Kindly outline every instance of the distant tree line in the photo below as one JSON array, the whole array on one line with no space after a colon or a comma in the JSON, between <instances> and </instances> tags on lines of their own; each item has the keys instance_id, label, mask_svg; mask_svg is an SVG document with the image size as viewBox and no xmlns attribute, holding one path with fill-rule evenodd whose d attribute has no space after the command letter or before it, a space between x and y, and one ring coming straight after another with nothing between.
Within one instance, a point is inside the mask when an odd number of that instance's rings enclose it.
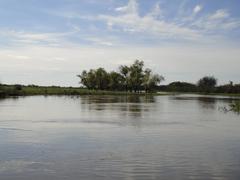
<instances>
[{"instance_id":1,"label":"distant tree line","mask_svg":"<svg viewBox=\"0 0 240 180\"><path fill-rule=\"evenodd\" d=\"M158 86L158 91L177 92L194 92L213 93L229 93L236 94L240 93L240 84L233 84L233 82L231 80L228 84L217 86L217 79L213 76L206 76L202 78L195 84L186 82L181 82L179 81L173 82L167 85L164 85Z\"/></svg>"},{"instance_id":2,"label":"distant tree line","mask_svg":"<svg viewBox=\"0 0 240 180\"><path fill-rule=\"evenodd\" d=\"M206 76L200 79L195 83L182 82L178 81L172 82L167 85L160 85L161 82L164 81L164 77L158 74L153 73L151 69L147 68L144 68L144 62L137 60L134 63L128 66L126 65L121 65L118 69L118 71L114 71L108 72L103 68L91 69L88 71L84 70L78 77L80 78L80 82L83 86L79 88L70 87L48 86L49 87L44 86L30 85L26 86L17 84L13 85L0 84L0 97L13 96L34 95L41 94L48 95L54 94L69 95L96 94L106 93L110 94L111 93L115 94L120 93L125 94L125 92L138 92L142 91L147 92L163 91L170 92L185 92L208 93L217 93L236 94L240 94L240 84L234 84L231 80L228 84L217 86L217 79L213 76ZM88 91L90 90L105 90L103 91Z\"/></svg>"},{"instance_id":3,"label":"distant tree line","mask_svg":"<svg viewBox=\"0 0 240 180\"><path fill-rule=\"evenodd\" d=\"M185 92L220 93L240 93L240 84L234 84L230 80L229 84L217 86L217 79L213 76L205 76L200 79L195 83L182 82L178 81L172 82L167 85L160 85L161 82L164 81L164 77L158 74L153 73L151 69L148 68L144 69L144 62L137 60L130 66L123 65L119 66L118 71L107 72L104 68L92 69L88 71L84 70L79 76L81 84L88 89L93 90L102 90L119 91L138 92L142 91L149 92L157 91L176 92Z\"/></svg>"},{"instance_id":4,"label":"distant tree line","mask_svg":"<svg viewBox=\"0 0 240 180\"><path fill-rule=\"evenodd\" d=\"M136 60L133 64L129 66L125 65L120 66L118 71L114 71L108 72L103 68L94 69L90 69L89 71L84 70L78 77L80 78L80 83L85 87L92 90L102 90L121 91L138 92L142 91L149 92L155 91L160 83L164 80L164 77L158 74L153 73L151 69L148 68L144 69L144 62L142 61Z\"/></svg>"}]
</instances>

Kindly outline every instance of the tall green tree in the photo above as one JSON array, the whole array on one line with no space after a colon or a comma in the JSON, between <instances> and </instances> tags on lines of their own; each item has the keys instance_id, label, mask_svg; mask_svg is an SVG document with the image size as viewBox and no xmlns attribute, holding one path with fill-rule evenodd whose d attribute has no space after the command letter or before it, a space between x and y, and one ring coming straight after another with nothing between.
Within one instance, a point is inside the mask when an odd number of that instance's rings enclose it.
<instances>
[{"instance_id":1,"label":"tall green tree","mask_svg":"<svg viewBox=\"0 0 240 180\"><path fill-rule=\"evenodd\" d=\"M206 92L204 93L208 93L213 92L217 84L217 79L213 76L206 76L202 78L198 81L198 83L197 84L201 91Z\"/></svg>"},{"instance_id":2,"label":"tall green tree","mask_svg":"<svg viewBox=\"0 0 240 180\"><path fill-rule=\"evenodd\" d=\"M86 70L83 70L81 74L80 75L76 75L80 78L80 82L79 83L83 85L84 86L86 86L89 90L90 88L88 84L88 79L87 78L88 74Z\"/></svg>"},{"instance_id":3,"label":"tall green tree","mask_svg":"<svg viewBox=\"0 0 240 180\"><path fill-rule=\"evenodd\" d=\"M123 85L125 89L125 91L128 91L130 78L129 75L130 77L130 68L129 67L125 65L121 65L119 68L120 74L122 75L123 79Z\"/></svg>"},{"instance_id":4,"label":"tall green tree","mask_svg":"<svg viewBox=\"0 0 240 180\"><path fill-rule=\"evenodd\" d=\"M125 80L123 76L121 74L114 71L113 71L109 73L109 88L112 90L124 90L125 86Z\"/></svg>"},{"instance_id":5,"label":"tall green tree","mask_svg":"<svg viewBox=\"0 0 240 180\"><path fill-rule=\"evenodd\" d=\"M98 68L95 72L96 84L96 88L102 90L106 90L108 88L109 78L108 74L104 68Z\"/></svg>"},{"instance_id":6,"label":"tall green tree","mask_svg":"<svg viewBox=\"0 0 240 180\"><path fill-rule=\"evenodd\" d=\"M151 70L149 69L144 70L144 62L142 61L136 60L133 64L129 66L123 65L119 67L119 72L117 72L113 71L109 73L103 68L93 69L88 70L90 71L82 71L81 75L78 75L81 84L89 89L104 90L121 90L139 92L140 90L144 90L149 92L153 90L160 82L164 80L165 79L161 76L157 74L153 74Z\"/></svg>"},{"instance_id":7,"label":"tall green tree","mask_svg":"<svg viewBox=\"0 0 240 180\"><path fill-rule=\"evenodd\" d=\"M144 71L143 84L143 85L145 92L149 92L154 91L159 84L163 81L165 80L164 77L157 74L153 74L151 69L148 69L148 68Z\"/></svg>"},{"instance_id":8,"label":"tall green tree","mask_svg":"<svg viewBox=\"0 0 240 180\"><path fill-rule=\"evenodd\" d=\"M143 72L144 62L139 60L136 60L130 67L130 74L129 81L130 89L134 91L135 92L136 92L141 90L141 86L143 82L143 78L144 76Z\"/></svg>"},{"instance_id":9,"label":"tall green tree","mask_svg":"<svg viewBox=\"0 0 240 180\"><path fill-rule=\"evenodd\" d=\"M81 84L89 89L97 89L96 71L97 70L91 69L90 69L88 73L86 70L82 71L81 75L78 75L78 76L80 79L80 84Z\"/></svg>"}]
</instances>

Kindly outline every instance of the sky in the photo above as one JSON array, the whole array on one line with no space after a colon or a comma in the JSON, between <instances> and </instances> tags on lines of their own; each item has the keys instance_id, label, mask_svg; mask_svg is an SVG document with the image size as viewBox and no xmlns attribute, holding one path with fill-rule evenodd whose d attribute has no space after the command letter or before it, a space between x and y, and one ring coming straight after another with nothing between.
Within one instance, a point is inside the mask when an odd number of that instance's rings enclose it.
<instances>
[{"instance_id":1,"label":"sky","mask_svg":"<svg viewBox=\"0 0 240 180\"><path fill-rule=\"evenodd\" d=\"M220 84L228 83L231 79L235 83L240 83L240 0L234 0L107 0L0 0L0 82L8 84L26 84L72 86L79 86L79 80L76 75L86 69L103 67L107 70L118 70L119 65L125 64L130 65L135 59L144 60L145 65L166 78L165 85L173 81L186 81L194 83L200 78L206 75L214 75Z\"/></svg>"}]
</instances>

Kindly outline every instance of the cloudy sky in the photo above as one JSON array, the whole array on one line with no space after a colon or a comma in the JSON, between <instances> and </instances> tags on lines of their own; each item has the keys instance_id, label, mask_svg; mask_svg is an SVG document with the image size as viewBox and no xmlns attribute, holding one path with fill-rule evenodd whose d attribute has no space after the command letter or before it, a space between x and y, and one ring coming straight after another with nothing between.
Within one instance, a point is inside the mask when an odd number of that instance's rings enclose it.
<instances>
[{"instance_id":1,"label":"cloudy sky","mask_svg":"<svg viewBox=\"0 0 240 180\"><path fill-rule=\"evenodd\" d=\"M234 0L108 0L0 0L0 82L10 84L14 83L46 85L79 86L77 76L82 70L101 66L109 70L116 70L120 64L130 64L136 59L144 60L146 65L156 72L165 76L166 80L165 84L174 81L184 81L195 82L204 75L215 75L221 84L232 80L236 83L240 83L240 0Z\"/></svg>"}]
</instances>

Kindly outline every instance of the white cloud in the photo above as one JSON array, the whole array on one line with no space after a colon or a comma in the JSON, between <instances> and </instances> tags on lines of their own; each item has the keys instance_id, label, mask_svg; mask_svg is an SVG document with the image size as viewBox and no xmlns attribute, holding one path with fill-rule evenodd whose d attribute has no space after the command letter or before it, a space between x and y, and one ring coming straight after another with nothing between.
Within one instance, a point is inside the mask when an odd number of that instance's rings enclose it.
<instances>
[{"instance_id":1,"label":"white cloud","mask_svg":"<svg viewBox=\"0 0 240 180\"><path fill-rule=\"evenodd\" d=\"M9 55L6 55L10 58L22 60L27 60L31 59L31 57L23 55L7 54Z\"/></svg>"},{"instance_id":2,"label":"white cloud","mask_svg":"<svg viewBox=\"0 0 240 180\"><path fill-rule=\"evenodd\" d=\"M148 15L148 16L157 17L161 16L162 15L162 11L160 5L160 3L157 3L154 8Z\"/></svg>"},{"instance_id":3,"label":"white cloud","mask_svg":"<svg viewBox=\"0 0 240 180\"><path fill-rule=\"evenodd\" d=\"M193 13L196 14L198 13L202 10L202 6L200 5L196 5L193 10Z\"/></svg>"},{"instance_id":4,"label":"white cloud","mask_svg":"<svg viewBox=\"0 0 240 180\"><path fill-rule=\"evenodd\" d=\"M209 19L213 20L217 20L227 18L229 17L229 13L226 11L228 10L220 9L218 10L213 14L210 16L209 15Z\"/></svg>"},{"instance_id":5,"label":"white cloud","mask_svg":"<svg viewBox=\"0 0 240 180\"><path fill-rule=\"evenodd\" d=\"M66 32L60 33L61 32L48 33L30 32L23 31L9 30L3 29L5 30L0 30L0 36L7 38L9 42L15 45L34 44L41 44L49 46L60 46L60 44L66 41L68 37L77 33L79 31L75 30L74 30L70 32Z\"/></svg>"},{"instance_id":6,"label":"white cloud","mask_svg":"<svg viewBox=\"0 0 240 180\"><path fill-rule=\"evenodd\" d=\"M209 39L213 39L217 35L219 38L221 35L220 31L227 30L231 30L240 27L240 20L236 18L232 18L229 13L227 9L220 9L213 13L205 15L202 13L200 14L204 6L197 4L193 9L189 11L186 6L188 1L183 1L179 8L180 13L176 13L177 18L168 18L164 17L163 11L160 5L160 3L156 3L152 11L148 12L144 15L140 15L139 10L139 5L137 0L129 0L126 5L115 8L118 13L110 14L101 14L93 16L89 15L82 15L76 12L61 12L61 14L54 14L66 18L75 18L83 20L88 20L88 22L103 21L107 26L107 31L115 32L119 33L123 32L131 34L135 34L140 33L146 37L150 39L154 39L157 41L162 39L175 40L193 40L199 42L205 41L206 43ZM107 42L103 41L102 45L111 45ZM96 43L101 44L101 41L91 40Z\"/></svg>"},{"instance_id":7,"label":"white cloud","mask_svg":"<svg viewBox=\"0 0 240 180\"><path fill-rule=\"evenodd\" d=\"M48 57L50 58L45 58L46 61L50 61L59 62L67 62L67 60L65 58L61 57Z\"/></svg>"},{"instance_id":8,"label":"white cloud","mask_svg":"<svg viewBox=\"0 0 240 180\"><path fill-rule=\"evenodd\" d=\"M136 1L134 0L130 0L127 6L116 8L117 11L121 11L123 13L117 16L107 15L100 15L94 20L100 20L105 21L107 25L111 28L116 27L120 27L123 31L128 32L135 32L146 33L156 35L159 37L170 38L192 39L196 39L200 37L200 34L196 31L187 27L183 27L174 22L169 22L162 20L157 19L156 16L160 14L160 7L159 3L157 4L156 5L153 11L149 13L145 16L140 16L138 10L138 5Z\"/></svg>"},{"instance_id":9,"label":"white cloud","mask_svg":"<svg viewBox=\"0 0 240 180\"><path fill-rule=\"evenodd\" d=\"M231 18L230 15L227 10L220 9L215 12L215 13L200 17L193 22L192 21L192 25L199 29L199 31L202 30L206 32L213 32L223 30L231 30L239 27L240 25L240 20L238 19Z\"/></svg>"},{"instance_id":10,"label":"white cloud","mask_svg":"<svg viewBox=\"0 0 240 180\"><path fill-rule=\"evenodd\" d=\"M16 39L14 40L21 43L25 42L26 43L45 43L47 45L57 45L68 35L70 34L68 33L40 33L22 32L15 32L14 35Z\"/></svg>"},{"instance_id":11,"label":"white cloud","mask_svg":"<svg viewBox=\"0 0 240 180\"><path fill-rule=\"evenodd\" d=\"M94 43L96 45L112 46L113 46L113 43L104 39L94 37L90 37L85 39L87 40Z\"/></svg>"},{"instance_id":12,"label":"white cloud","mask_svg":"<svg viewBox=\"0 0 240 180\"><path fill-rule=\"evenodd\" d=\"M136 14L138 11L138 5L136 0L129 0L129 4L128 2L127 6L119 7L115 9L116 11L125 13L130 14Z\"/></svg>"}]
</instances>

